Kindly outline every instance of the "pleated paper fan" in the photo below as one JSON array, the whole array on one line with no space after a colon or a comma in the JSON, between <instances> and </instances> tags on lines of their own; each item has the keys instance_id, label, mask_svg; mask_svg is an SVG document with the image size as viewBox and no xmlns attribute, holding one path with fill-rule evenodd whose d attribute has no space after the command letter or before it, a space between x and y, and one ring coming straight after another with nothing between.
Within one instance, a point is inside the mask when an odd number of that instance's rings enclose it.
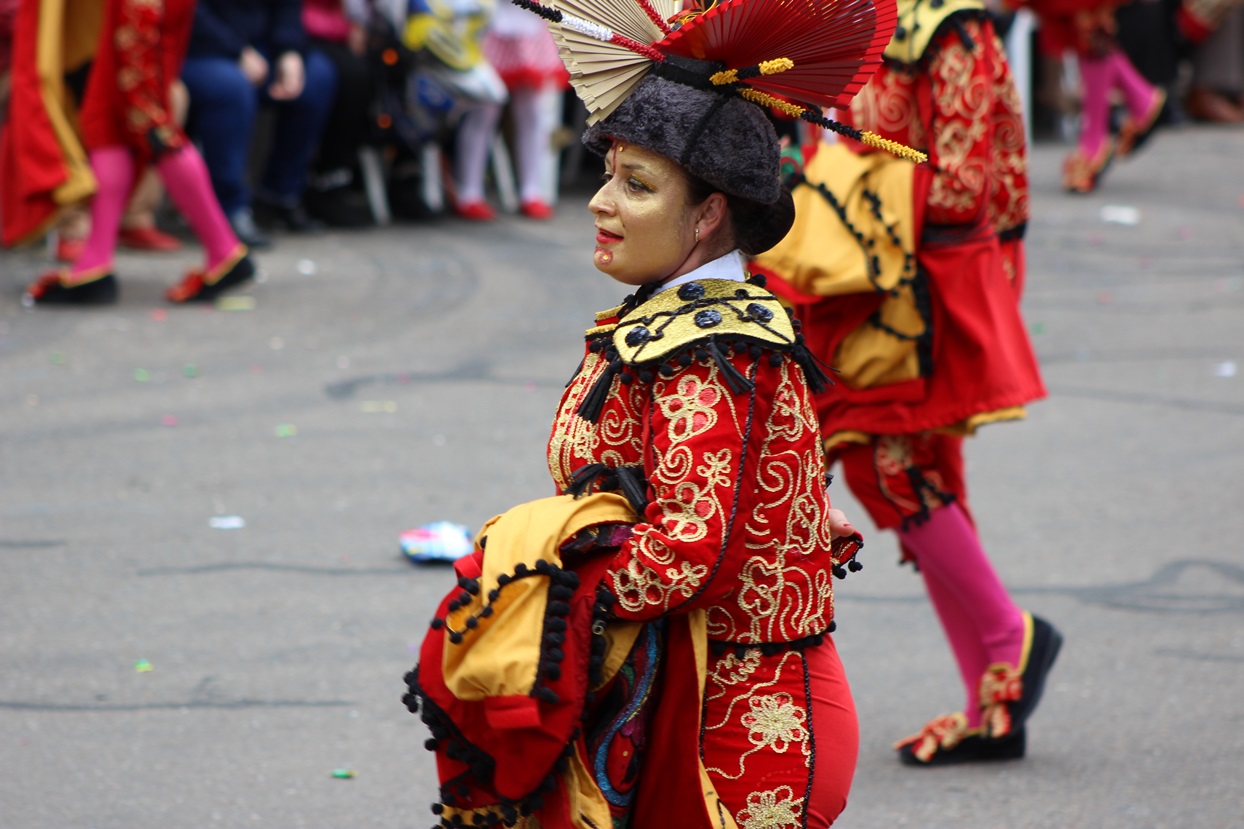
<instances>
[{"instance_id":1,"label":"pleated paper fan","mask_svg":"<svg viewBox=\"0 0 1244 829\"><path fill-rule=\"evenodd\" d=\"M589 111L588 124L594 123L610 114L630 93L650 70L653 64L649 59L609 43L597 40L570 29L554 29L553 34L563 60L570 74L570 82Z\"/></svg>"},{"instance_id":2,"label":"pleated paper fan","mask_svg":"<svg viewBox=\"0 0 1244 829\"><path fill-rule=\"evenodd\" d=\"M589 124L609 115L633 89L651 67L655 55L649 45L662 39L671 29L666 21L682 7L678 0L548 0L544 5L560 14L560 19L551 27L563 61L571 75L571 82L589 110Z\"/></svg>"},{"instance_id":3,"label":"pleated paper fan","mask_svg":"<svg viewBox=\"0 0 1244 829\"><path fill-rule=\"evenodd\" d=\"M779 73L747 78L746 86L790 100L825 107L845 105L871 76L893 34L897 21L896 0L724 0L706 11L691 18L683 25L652 46L662 53L724 63L728 69L741 69L784 57L793 62L793 67Z\"/></svg>"},{"instance_id":4,"label":"pleated paper fan","mask_svg":"<svg viewBox=\"0 0 1244 829\"><path fill-rule=\"evenodd\" d=\"M677 11L678 6L666 0L641 2L637 0L545 0L544 5L576 18L606 27L614 32L644 45L649 45L663 38L670 28L664 21Z\"/></svg>"},{"instance_id":5,"label":"pleated paper fan","mask_svg":"<svg viewBox=\"0 0 1244 829\"><path fill-rule=\"evenodd\" d=\"M721 0L710 7L683 9L681 0L511 0L548 21L575 90L588 108L590 125L608 116L629 96L653 67L677 56L715 63L723 68L702 79L704 84L792 117L796 117L912 161L926 162L926 154L876 135L823 117L818 108L846 106L875 70L897 24L896 0Z\"/></svg>"}]
</instances>

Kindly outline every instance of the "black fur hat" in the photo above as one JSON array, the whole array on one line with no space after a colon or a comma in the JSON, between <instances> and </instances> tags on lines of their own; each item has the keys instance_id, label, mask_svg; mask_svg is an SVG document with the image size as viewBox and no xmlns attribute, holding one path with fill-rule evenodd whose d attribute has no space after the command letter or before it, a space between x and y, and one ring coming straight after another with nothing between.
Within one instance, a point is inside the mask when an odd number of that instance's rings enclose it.
<instances>
[{"instance_id":1,"label":"black fur hat","mask_svg":"<svg viewBox=\"0 0 1244 829\"><path fill-rule=\"evenodd\" d=\"M582 138L586 148L603 157L615 139L654 151L681 164L688 172L724 192L770 206L781 198L779 167L780 149L775 129L761 107L713 87L707 78L720 67L707 62L672 57L643 79L632 93L607 117L589 127Z\"/></svg>"}]
</instances>

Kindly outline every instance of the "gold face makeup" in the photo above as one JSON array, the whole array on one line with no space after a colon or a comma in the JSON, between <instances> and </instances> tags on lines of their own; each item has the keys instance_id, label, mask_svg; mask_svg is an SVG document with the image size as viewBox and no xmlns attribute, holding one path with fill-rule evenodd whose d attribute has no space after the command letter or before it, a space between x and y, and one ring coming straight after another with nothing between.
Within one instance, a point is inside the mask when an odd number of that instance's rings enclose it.
<instances>
[{"instance_id":1,"label":"gold face makeup","mask_svg":"<svg viewBox=\"0 0 1244 829\"><path fill-rule=\"evenodd\" d=\"M597 268L623 284L637 286L668 278L685 263L696 242L687 176L676 162L643 148L618 143L612 146L606 157L604 183L588 205L595 218L596 244L593 261Z\"/></svg>"}]
</instances>

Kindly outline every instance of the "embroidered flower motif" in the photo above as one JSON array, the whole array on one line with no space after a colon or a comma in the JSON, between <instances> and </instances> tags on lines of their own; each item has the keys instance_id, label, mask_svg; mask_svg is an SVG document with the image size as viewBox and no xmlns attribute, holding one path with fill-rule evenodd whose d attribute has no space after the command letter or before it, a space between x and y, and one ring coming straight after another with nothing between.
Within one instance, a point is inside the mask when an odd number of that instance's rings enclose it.
<instances>
[{"instance_id":1,"label":"embroidered flower motif","mask_svg":"<svg viewBox=\"0 0 1244 829\"><path fill-rule=\"evenodd\" d=\"M920 732L894 744L896 750L912 745L912 755L921 762L928 763L938 751L954 749L968 734L969 729L965 715L960 711L953 714L939 716L925 725Z\"/></svg>"},{"instance_id":2,"label":"embroidered flower motif","mask_svg":"<svg viewBox=\"0 0 1244 829\"><path fill-rule=\"evenodd\" d=\"M751 793L748 797L747 806L736 817L741 829L782 829L782 827L797 827L801 824L802 802L795 800L792 788L783 786L773 790Z\"/></svg>"},{"instance_id":3,"label":"embroidered flower motif","mask_svg":"<svg viewBox=\"0 0 1244 829\"><path fill-rule=\"evenodd\" d=\"M668 393L657 400L668 422L668 433L672 443L679 443L695 436L711 430L717 422L715 407L721 398L720 387L705 383L695 375L687 375L680 378L673 393Z\"/></svg>"},{"instance_id":4,"label":"embroidered flower motif","mask_svg":"<svg viewBox=\"0 0 1244 829\"><path fill-rule=\"evenodd\" d=\"M981 680L979 694L980 703L982 711L982 722L988 735L997 738L1011 733L1013 724L1010 712L1011 705L1022 701L1023 684L1021 672L1009 664L996 663L989 666Z\"/></svg>"},{"instance_id":5,"label":"embroidered flower motif","mask_svg":"<svg viewBox=\"0 0 1244 829\"><path fill-rule=\"evenodd\" d=\"M896 436L884 435L877 440L876 465L881 472L886 475L897 475L904 471L911 462L912 451L906 436Z\"/></svg>"},{"instance_id":6,"label":"embroidered flower motif","mask_svg":"<svg viewBox=\"0 0 1244 829\"><path fill-rule=\"evenodd\" d=\"M710 677L711 681L720 686L728 686L742 682L750 678L760 666L761 654L759 648L748 648L741 657L732 652L727 654L720 659L712 670Z\"/></svg>"},{"instance_id":7,"label":"embroidered flower motif","mask_svg":"<svg viewBox=\"0 0 1244 829\"><path fill-rule=\"evenodd\" d=\"M771 748L778 753L785 753L791 743L802 743L807 740L808 733L804 725L806 721L806 712L794 705L789 694L782 693L775 695L751 697L749 701L750 710L741 717L742 724L749 729L749 739L754 746Z\"/></svg>"},{"instance_id":8,"label":"embroidered flower motif","mask_svg":"<svg viewBox=\"0 0 1244 829\"><path fill-rule=\"evenodd\" d=\"M632 612L641 610L648 606L668 607L671 597L678 596L684 599L691 598L707 576L707 567L684 562L678 567L669 567L660 572L634 560L629 562L625 568L612 574L614 590L622 609Z\"/></svg>"}]
</instances>

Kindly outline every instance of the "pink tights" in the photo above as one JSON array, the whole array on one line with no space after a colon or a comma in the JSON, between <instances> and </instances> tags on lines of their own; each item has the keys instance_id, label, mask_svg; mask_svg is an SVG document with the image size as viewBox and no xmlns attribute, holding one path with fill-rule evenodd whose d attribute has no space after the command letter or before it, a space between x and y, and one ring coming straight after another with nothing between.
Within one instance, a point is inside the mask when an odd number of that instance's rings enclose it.
<instances>
[{"instance_id":1,"label":"pink tights","mask_svg":"<svg viewBox=\"0 0 1244 829\"><path fill-rule=\"evenodd\" d=\"M1024 638L1023 612L1013 602L981 546L978 535L962 509L955 502L934 511L923 524L899 532L903 545L915 555L931 601L956 659L966 693L965 710L970 728L980 725L979 683L988 665L1001 662L1018 667Z\"/></svg>"},{"instance_id":2,"label":"pink tights","mask_svg":"<svg viewBox=\"0 0 1244 829\"><path fill-rule=\"evenodd\" d=\"M240 244L216 199L205 164L195 147L189 144L179 150L165 155L156 163L156 170L175 205L187 220L204 248L206 270L210 271L237 252ZM119 228L136 173L135 161L130 149L119 145L96 149L90 152L90 162L99 186L91 206L91 229L82 254L74 264L67 285L80 284L111 272Z\"/></svg>"},{"instance_id":3,"label":"pink tights","mask_svg":"<svg viewBox=\"0 0 1244 829\"><path fill-rule=\"evenodd\" d=\"M1079 62L1083 93L1079 145L1081 153L1091 159L1096 158L1107 136L1109 127L1110 93L1116 89L1121 92L1129 114L1133 119L1144 120L1153 104L1157 90L1143 78L1123 52L1117 48L1104 56L1080 55Z\"/></svg>"}]
</instances>

